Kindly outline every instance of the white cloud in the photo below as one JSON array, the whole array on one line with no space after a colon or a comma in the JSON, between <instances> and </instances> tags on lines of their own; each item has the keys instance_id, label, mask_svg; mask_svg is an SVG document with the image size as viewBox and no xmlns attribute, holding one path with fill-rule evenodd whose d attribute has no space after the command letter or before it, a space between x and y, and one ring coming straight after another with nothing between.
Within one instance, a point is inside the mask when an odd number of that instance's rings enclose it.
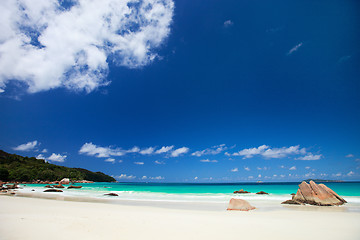
<instances>
[{"instance_id":1,"label":"white cloud","mask_svg":"<svg viewBox=\"0 0 360 240\"><path fill-rule=\"evenodd\" d=\"M247 171L248 171L252 170L248 167L245 167L243 168Z\"/></svg>"},{"instance_id":2,"label":"white cloud","mask_svg":"<svg viewBox=\"0 0 360 240\"><path fill-rule=\"evenodd\" d=\"M264 151L261 155L266 158L283 158L289 156L287 155L300 154L305 154L306 152L305 148L300 149L299 145L295 146L288 147L276 148L270 149L272 148L270 148Z\"/></svg>"},{"instance_id":3,"label":"white cloud","mask_svg":"<svg viewBox=\"0 0 360 240\"><path fill-rule=\"evenodd\" d=\"M42 154L38 154L36 157L36 159L45 159L45 156Z\"/></svg>"},{"instance_id":4,"label":"white cloud","mask_svg":"<svg viewBox=\"0 0 360 240\"><path fill-rule=\"evenodd\" d=\"M204 159L199 161L202 162L213 163L217 163L219 161L215 160Z\"/></svg>"},{"instance_id":5,"label":"white cloud","mask_svg":"<svg viewBox=\"0 0 360 240\"><path fill-rule=\"evenodd\" d=\"M174 148L173 144L172 146L165 146L167 147L163 146L160 150L159 148L155 153L157 154L166 153L170 151Z\"/></svg>"},{"instance_id":6,"label":"white cloud","mask_svg":"<svg viewBox=\"0 0 360 240\"><path fill-rule=\"evenodd\" d=\"M143 177L140 179L145 180L147 179L147 176L141 176Z\"/></svg>"},{"instance_id":7,"label":"white cloud","mask_svg":"<svg viewBox=\"0 0 360 240\"><path fill-rule=\"evenodd\" d=\"M0 89L0 93L6 92L5 91L5 90L1 88Z\"/></svg>"},{"instance_id":8,"label":"white cloud","mask_svg":"<svg viewBox=\"0 0 360 240\"><path fill-rule=\"evenodd\" d=\"M351 170L348 174L347 172L347 176L353 176L354 174L353 170L352 172Z\"/></svg>"},{"instance_id":9,"label":"white cloud","mask_svg":"<svg viewBox=\"0 0 360 240\"><path fill-rule=\"evenodd\" d=\"M276 173L275 175L274 173L273 177L277 177Z\"/></svg>"},{"instance_id":10,"label":"white cloud","mask_svg":"<svg viewBox=\"0 0 360 240\"><path fill-rule=\"evenodd\" d=\"M233 25L234 23L230 20L228 20L224 22L224 27L229 27Z\"/></svg>"},{"instance_id":11,"label":"white cloud","mask_svg":"<svg viewBox=\"0 0 360 240\"><path fill-rule=\"evenodd\" d=\"M215 155L221 153L221 152L226 150L228 148L224 145L226 144L222 144L220 145L214 146L210 148L205 149L200 151L197 151L191 154L193 156L202 157L200 156L207 155Z\"/></svg>"},{"instance_id":12,"label":"white cloud","mask_svg":"<svg viewBox=\"0 0 360 240\"><path fill-rule=\"evenodd\" d=\"M344 157L349 158L351 158L355 156L353 154L349 154Z\"/></svg>"},{"instance_id":13,"label":"white cloud","mask_svg":"<svg viewBox=\"0 0 360 240\"><path fill-rule=\"evenodd\" d=\"M120 163L121 163L124 161L122 160L117 161Z\"/></svg>"},{"instance_id":14,"label":"white cloud","mask_svg":"<svg viewBox=\"0 0 360 240\"><path fill-rule=\"evenodd\" d=\"M161 176L156 176L158 177L149 177L149 179L154 180L161 180L165 179L165 178Z\"/></svg>"},{"instance_id":15,"label":"white cloud","mask_svg":"<svg viewBox=\"0 0 360 240\"><path fill-rule=\"evenodd\" d=\"M315 174L313 173L307 173L304 175L306 178L315 176Z\"/></svg>"},{"instance_id":16,"label":"white cloud","mask_svg":"<svg viewBox=\"0 0 360 240\"><path fill-rule=\"evenodd\" d=\"M36 141L29 142L24 144L22 144L18 146L13 148L14 150L19 151L29 151L35 149L35 148L38 144L38 141L34 140Z\"/></svg>"},{"instance_id":17,"label":"white cloud","mask_svg":"<svg viewBox=\"0 0 360 240\"><path fill-rule=\"evenodd\" d=\"M295 158L295 160L317 160L321 159L322 155L323 154L314 155L311 153L308 154L308 155L301 157Z\"/></svg>"},{"instance_id":18,"label":"white cloud","mask_svg":"<svg viewBox=\"0 0 360 240\"><path fill-rule=\"evenodd\" d=\"M305 169L310 169L312 167L306 166Z\"/></svg>"},{"instance_id":19,"label":"white cloud","mask_svg":"<svg viewBox=\"0 0 360 240\"><path fill-rule=\"evenodd\" d=\"M43 153L47 153L49 151L47 149L43 149L42 152Z\"/></svg>"},{"instance_id":20,"label":"white cloud","mask_svg":"<svg viewBox=\"0 0 360 240\"><path fill-rule=\"evenodd\" d=\"M64 162L67 156L65 155L58 154L52 153L50 157L49 157L45 159L49 161L60 162Z\"/></svg>"},{"instance_id":21,"label":"white cloud","mask_svg":"<svg viewBox=\"0 0 360 240\"><path fill-rule=\"evenodd\" d=\"M148 147L148 148L141 150L139 153L143 155L149 155L153 153L155 149L152 147Z\"/></svg>"},{"instance_id":22,"label":"white cloud","mask_svg":"<svg viewBox=\"0 0 360 240\"><path fill-rule=\"evenodd\" d=\"M233 153L234 156L245 156L242 158L246 159L247 158L251 158L255 155L257 155L263 153L267 148L268 150L269 146L263 145L262 145L257 148L254 148L244 149L236 153Z\"/></svg>"},{"instance_id":23,"label":"white cloud","mask_svg":"<svg viewBox=\"0 0 360 240\"><path fill-rule=\"evenodd\" d=\"M101 147L94 144L90 142L91 143L85 143L81 148L79 151L80 154L85 154L89 156L94 156L100 158L108 158L111 156L121 156L125 155L125 151L119 148L112 149L111 147Z\"/></svg>"},{"instance_id":24,"label":"white cloud","mask_svg":"<svg viewBox=\"0 0 360 240\"><path fill-rule=\"evenodd\" d=\"M113 163L115 163L115 159L113 158L109 158L103 161L108 162L115 164Z\"/></svg>"},{"instance_id":25,"label":"white cloud","mask_svg":"<svg viewBox=\"0 0 360 240\"><path fill-rule=\"evenodd\" d=\"M184 154L188 152L189 150L190 149L186 147L182 147L180 148L179 148L173 151L171 154L172 157L177 157L181 155L182 154Z\"/></svg>"},{"instance_id":26,"label":"white cloud","mask_svg":"<svg viewBox=\"0 0 360 240\"><path fill-rule=\"evenodd\" d=\"M134 164L139 165L144 165L144 162L134 162Z\"/></svg>"},{"instance_id":27,"label":"white cloud","mask_svg":"<svg viewBox=\"0 0 360 240\"><path fill-rule=\"evenodd\" d=\"M124 174L122 174L118 176L115 176L115 178L120 179L129 179L127 180L131 179L135 179L136 177L136 176Z\"/></svg>"},{"instance_id":28,"label":"white cloud","mask_svg":"<svg viewBox=\"0 0 360 240\"><path fill-rule=\"evenodd\" d=\"M230 170L232 171L230 172L238 172L238 168L234 168Z\"/></svg>"},{"instance_id":29,"label":"white cloud","mask_svg":"<svg viewBox=\"0 0 360 240\"><path fill-rule=\"evenodd\" d=\"M262 168L258 167L257 166L257 170L262 170Z\"/></svg>"},{"instance_id":30,"label":"white cloud","mask_svg":"<svg viewBox=\"0 0 360 240\"><path fill-rule=\"evenodd\" d=\"M283 165L281 165L280 168L284 169L286 167Z\"/></svg>"},{"instance_id":31,"label":"white cloud","mask_svg":"<svg viewBox=\"0 0 360 240\"><path fill-rule=\"evenodd\" d=\"M173 15L174 5L173 0L145 0L137 2L130 0L105 0L101 1L91 0L74 0L74 5L68 9L63 9L61 5L63 1L53 0L40 0L35 3L28 0L1 0L0 5L1 12L0 21L0 86L3 91L9 81L15 80L20 81L27 86L27 91L31 93L62 87L78 91L83 90L90 92L99 87L110 84L105 80L109 70L108 62L112 62L118 65L133 68L144 66L152 62L158 55L153 51L160 46L169 35Z\"/></svg>"},{"instance_id":32,"label":"white cloud","mask_svg":"<svg viewBox=\"0 0 360 240\"><path fill-rule=\"evenodd\" d=\"M136 146L134 146L134 147L126 151L128 153L136 153L140 151L140 148Z\"/></svg>"},{"instance_id":33,"label":"white cloud","mask_svg":"<svg viewBox=\"0 0 360 240\"><path fill-rule=\"evenodd\" d=\"M343 175L340 173L336 173L338 174L332 174L333 177L339 177Z\"/></svg>"},{"instance_id":34,"label":"white cloud","mask_svg":"<svg viewBox=\"0 0 360 240\"><path fill-rule=\"evenodd\" d=\"M258 178L261 178L263 176L260 174L259 173Z\"/></svg>"},{"instance_id":35,"label":"white cloud","mask_svg":"<svg viewBox=\"0 0 360 240\"><path fill-rule=\"evenodd\" d=\"M298 44L288 51L287 55L290 55L299 49L303 44L302 42Z\"/></svg>"},{"instance_id":36,"label":"white cloud","mask_svg":"<svg viewBox=\"0 0 360 240\"><path fill-rule=\"evenodd\" d=\"M194 180L197 180L198 179L197 175L195 178L194 176Z\"/></svg>"},{"instance_id":37,"label":"white cloud","mask_svg":"<svg viewBox=\"0 0 360 240\"><path fill-rule=\"evenodd\" d=\"M262 145L256 148L252 148L244 149L238 152L233 153L234 156L243 156L243 159L251 158L257 155L261 156L265 158L282 158L295 154L306 154L306 149L304 148L300 148L300 145L287 147L277 148L270 148L270 147L266 145Z\"/></svg>"},{"instance_id":38,"label":"white cloud","mask_svg":"<svg viewBox=\"0 0 360 240\"><path fill-rule=\"evenodd\" d=\"M253 176L249 176L248 179L253 179L254 177Z\"/></svg>"},{"instance_id":39,"label":"white cloud","mask_svg":"<svg viewBox=\"0 0 360 240\"><path fill-rule=\"evenodd\" d=\"M288 169L290 170L296 170L296 166L293 166Z\"/></svg>"},{"instance_id":40,"label":"white cloud","mask_svg":"<svg viewBox=\"0 0 360 240\"><path fill-rule=\"evenodd\" d=\"M165 162L164 161L160 161L156 160L155 161L154 160L155 164L160 164L158 165L165 164Z\"/></svg>"}]
</instances>

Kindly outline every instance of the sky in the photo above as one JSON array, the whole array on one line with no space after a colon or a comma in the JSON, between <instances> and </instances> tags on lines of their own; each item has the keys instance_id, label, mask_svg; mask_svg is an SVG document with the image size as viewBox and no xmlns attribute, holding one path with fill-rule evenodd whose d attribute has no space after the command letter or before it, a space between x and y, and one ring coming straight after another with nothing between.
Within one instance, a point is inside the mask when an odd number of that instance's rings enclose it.
<instances>
[{"instance_id":1,"label":"sky","mask_svg":"<svg viewBox=\"0 0 360 240\"><path fill-rule=\"evenodd\" d=\"M355 0L342 1L230 0L189 1L163 0L122 1L112 0L39 0L36 5L30 0L1 0L0 6L0 149L12 153L40 158L52 163L69 167L79 167L108 174L123 182L263 182L297 181L314 178L352 181L360 179L360 3Z\"/></svg>"}]
</instances>

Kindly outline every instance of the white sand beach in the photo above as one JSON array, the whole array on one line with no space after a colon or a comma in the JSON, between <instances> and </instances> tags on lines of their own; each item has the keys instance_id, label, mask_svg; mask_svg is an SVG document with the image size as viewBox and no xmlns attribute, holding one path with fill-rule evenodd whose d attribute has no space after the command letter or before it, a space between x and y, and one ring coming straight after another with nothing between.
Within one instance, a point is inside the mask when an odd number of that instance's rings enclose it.
<instances>
[{"instance_id":1,"label":"white sand beach","mask_svg":"<svg viewBox=\"0 0 360 240\"><path fill-rule=\"evenodd\" d=\"M294 208L288 207L273 210L261 211L263 206L255 205L258 209L249 212L233 211L217 211L165 208L153 206L135 206L105 203L64 201L24 197L0 196L0 240L25 239L33 240L52 239L137 239L237 239L325 239L329 240L334 239L360 239L360 230L359 226L360 212L343 210L338 207L313 207L299 206Z\"/></svg>"}]
</instances>

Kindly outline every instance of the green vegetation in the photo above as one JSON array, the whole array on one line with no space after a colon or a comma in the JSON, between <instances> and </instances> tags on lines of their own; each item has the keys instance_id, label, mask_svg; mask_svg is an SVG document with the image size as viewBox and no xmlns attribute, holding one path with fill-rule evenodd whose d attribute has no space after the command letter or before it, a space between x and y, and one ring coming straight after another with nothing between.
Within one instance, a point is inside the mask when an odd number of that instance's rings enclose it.
<instances>
[{"instance_id":1,"label":"green vegetation","mask_svg":"<svg viewBox=\"0 0 360 240\"><path fill-rule=\"evenodd\" d=\"M42 159L37 159L34 157L24 157L14 154L10 154L0 150L0 180L5 181L25 181L27 182L35 180L48 181L57 181L63 178L69 178L72 180L87 180L97 182L112 182L117 181L112 177L107 175L101 172L92 172L88 170L80 168L70 168L49 163Z\"/></svg>"}]
</instances>

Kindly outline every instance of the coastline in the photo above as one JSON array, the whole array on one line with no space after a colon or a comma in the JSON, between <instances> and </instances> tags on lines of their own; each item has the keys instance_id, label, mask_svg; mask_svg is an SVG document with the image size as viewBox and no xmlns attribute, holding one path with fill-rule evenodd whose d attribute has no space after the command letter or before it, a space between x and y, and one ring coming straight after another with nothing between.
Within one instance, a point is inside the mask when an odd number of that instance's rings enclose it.
<instances>
[{"instance_id":1,"label":"coastline","mask_svg":"<svg viewBox=\"0 0 360 240\"><path fill-rule=\"evenodd\" d=\"M109 204L102 202L57 201L46 199L10 196L0 196L0 201L2 208L0 208L0 230L2 239L55 239L113 239L117 238L126 239L221 239L227 237L241 237L275 239L302 239L310 233L312 238L336 239L357 239L360 235L360 229L358 228L359 212L343 211L337 211L338 207L330 207L300 206L303 208L285 207L281 210L263 211L259 208L250 212L228 211L215 211L203 210L166 208L155 206L116 204ZM319 211L315 209L324 209Z\"/></svg>"}]
</instances>

